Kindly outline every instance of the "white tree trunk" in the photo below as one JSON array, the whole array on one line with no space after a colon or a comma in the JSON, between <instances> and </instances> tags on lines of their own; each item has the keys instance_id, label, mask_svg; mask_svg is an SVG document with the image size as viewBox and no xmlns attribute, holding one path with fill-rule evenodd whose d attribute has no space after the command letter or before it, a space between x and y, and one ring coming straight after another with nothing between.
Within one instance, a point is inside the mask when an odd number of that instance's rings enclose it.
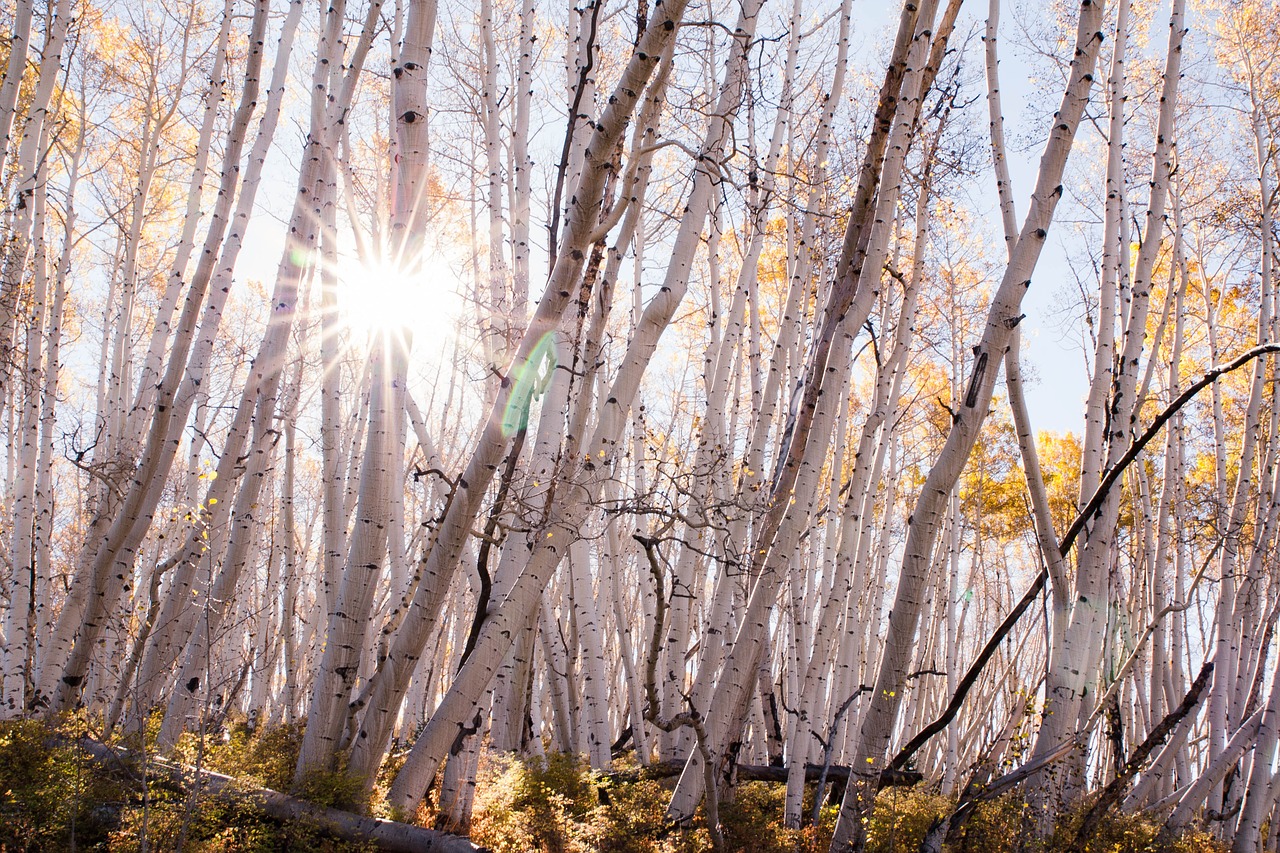
<instances>
[{"instance_id":1,"label":"white tree trunk","mask_svg":"<svg viewBox=\"0 0 1280 853\"><path fill-rule=\"evenodd\" d=\"M912 512L901 572L880 667L852 760L857 775L850 779L832 843L832 851L860 850L865 843L864 817L868 815L901 703L918 621L920 601L943 508L967 460L985 418L1003 354L1021 317L1020 307L1061 195L1061 179L1092 85L1092 74L1102 42L1102 4L1086 0L1081 7L1069 80L1044 153L1029 210L1011 260L992 299L983 338L975 350L975 365L943 450L929 472Z\"/></svg>"},{"instance_id":2,"label":"white tree trunk","mask_svg":"<svg viewBox=\"0 0 1280 853\"><path fill-rule=\"evenodd\" d=\"M500 390L442 520L434 542L418 568L419 583L412 609L396 634L386 661L374 677L370 698L348 765L353 775L371 780L382 760L394 720L418 660L434 626L480 504L508 443L502 424L516 383L508 381ZM605 169L601 168L610 156L644 90L644 86L683 14L686 0L667 0L653 8L653 22L627 66L613 96L598 121L587 153L591 164L575 189L562 240L546 290L511 363L522 371L544 336L556 327L568 306L596 225L597 208L604 191Z\"/></svg>"}]
</instances>

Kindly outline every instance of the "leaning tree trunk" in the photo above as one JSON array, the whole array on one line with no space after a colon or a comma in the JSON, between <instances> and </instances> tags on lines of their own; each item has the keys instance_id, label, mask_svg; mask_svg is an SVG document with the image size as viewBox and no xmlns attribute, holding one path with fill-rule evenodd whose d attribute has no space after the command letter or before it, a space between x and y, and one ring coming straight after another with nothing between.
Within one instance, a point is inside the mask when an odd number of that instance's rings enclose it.
<instances>
[{"instance_id":1,"label":"leaning tree trunk","mask_svg":"<svg viewBox=\"0 0 1280 853\"><path fill-rule=\"evenodd\" d=\"M34 592L36 572L34 526L37 495L36 484L40 454L41 407L53 405L53 398L45 399L41 374L49 279L43 232L45 226L47 167L42 167L37 174L37 185L31 202L34 208L33 229L36 235L32 293L26 310L25 361L17 391L21 401L18 434L10 439L18 444L17 459L18 467L14 490L10 497L12 509L10 560L12 569L7 616L4 635L3 668L0 673L4 693L0 697L0 719L20 716L26 709L32 647ZM46 365L44 369L53 370L53 365Z\"/></svg>"},{"instance_id":2,"label":"leaning tree trunk","mask_svg":"<svg viewBox=\"0 0 1280 853\"><path fill-rule=\"evenodd\" d=\"M310 773L332 770L348 720L354 711L348 708L359 669L379 574L387 557L392 516L393 490L399 487L403 462L397 438L405 415L402 396L394 389L404 388L410 339L408 328L394 323L374 337L369 422L361 468L354 527L344 570L328 604L328 629L295 775L295 784L301 784ZM394 264L410 273L420 268L423 230L427 209L427 74L437 10L435 0L416 0L410 4L405 39L394 75L394 93L397 162L393 164L392 257ZM327 499L325 512L333 514Z\"/></svg>"},{"instance_id":3,"label":"leaning tree trunk","mask_svg":"<svg viewBox=\"0 0 1280 853\"><path fill-rule=\"evenodd\" d=\"M1106 457L1107 465L1112 468L1129 445L1140 411L1138 373L1146 332L1153 272L1160 250L1168 188L1174 168L1174 126L1183 34L1182 0L1173 5L1148 208L1145 233L1135 268L1129 319L1113 385ZM1050 649L1051 661L1045 689L1052 706L1037 735L1035 755L1040 757L1058 746L1079 722L1084 696L1094 680L1102 655L1103 635L1099 625L1105 611L1107 568L1110 564L1121 497L1114 491L1091 520L1087 539L1080 550L1070 618L1061 647ZM1083 769L1083 755L1067 758L1069 772L1078 780ZM1214 677L1215 695L1221 680L1221 670Z\"/></svg>"},{"instance_id":4,"label":"leaning tree trunk","mask_svg":"<svg viewBox=\"0 0 1280 853\"><path fill-rule=\"evenodd\" d=\"M755 681L766 631L781 578L780 564L791 557L786 544L794 541L813 503L800 504L795 496L816 484L816 474L826 458L826 441L836 399L843 398L852 341L847 330L860 328L869 315L880 280L879 252L887 239L886 221L875 221L890 204L880 205L877 191L885 174L885 196L896 195L895 171L903 166L907 141L898 109L905 104L906 126L913 126L921 100L910 95L920 89L931 41L936 1L904 4L891 61L881 91L873 133L864 161L836 275L824 308L822 323L802 378L803 394L788 423L788 437L766 507L752 535L749 579L752 585L746 611L707 710L694 709L707 716L705 748L692 752L668 808L669 818L687 821L704 795L703 752L723 765L742 729L749 709L749 688ZM810 446L813 433L825 439ZM714 772L723 775L724 766Z\"/></svg>"},{"instance_id":5,"label":"leaning tree trunk","mask_svg":"<svg viewBox=\"0 0 1280 853\"><path fill-rule=\"evenodd\" d=\"M1072 144L1092 87L1093 72L1102 43L1102 3L1084 0L1081 7L1069 79L1044 153L1030 207L1012 257L991 302L983 338L975 349L975 361L966 393L957 410L945 445L927 476L911 514L898 589L889 622L881 665L852 760L857 775L848 785L831 847L832 851L861 850L865 844L867 818L903 695L919 617L920 600L943 510L984 423L999 370L999 363L1022 316L1020 308L1062 192L1061 181Z\"/></svg>"},{"instance_id":6,"label":"leaning tree trunk","mask_svg":"<svg viewBox=\"0 0 1280 853\"><path fill-rule=\"evenodd\" d=\"M710 119L694 172L694 182L661 291L645 308L621 362L621 367L603 402L598 424L584 448L579 430L569 428L564 454L565 468L558 479L561 488L548 512L548 521L539 533L538 545L508 596L484 624L471 655L414 746L387 796L394 807L409 810L419 802L449 747L470 719L473 709L511 645L516 626L524 622L566 551L579 536L613 466L642 376L687 289L691 260L709 210L714 182L713 166L730 140L736 108L745 84L747 49L755 27L757 7L753 1L744 5L734 32L736 43L728 61L717 107ZM600 345L587 341L587 353ZM603 335L604 328L593 328L593 334Z\"/></svg>"},{"instance_id":7,"label":"leaning tree trunk","mask_svg":"<svg viewBox=\"0 0 1280 853\"><path fill-rule=\"evenodd\" d=\"M652 22L623 72L620 81L597 123L587 150L588 164L572 196L562 240L547 288L511 362L514 368L503 383L441 521L434 541L416 570L417 591L410 611L397 630L386 659L372 680L369 699L349 760L349 770L360 779L372 779L381 763L397 715L420 656L439 619L441 605L450 586L481 503L510 441L504 426L515 390L523 384L513 380L518 372L539 368L529 361L547 333L555 329L570 304L587 249L593 241L607 176L606 168L665 46L673 36L688 0L666 0L655 5ZM517 409L524 402L515 399Z\"/></svg>"},{"instance_id":8,"label":"leaning tree trunk","mask_svg":"<svg viewBox=\"0 0 1280 853\"><path fill-rule=\"evenodd\" d=\"M251 38L245 89L228 133L222 180L199 264L192 278L165 370L157 388L153 414L144 445L127 490L109 523L91 525L94 535L84 544L83 561L61 612L45 656L36 671L36 699L54 713L69 708L80 694L92 650L132 570L133 556L149 526L175 455L195 391L180 396L182 384L204 369L229 291L229 270L234 267L261 175L261 167L275 129L276 111L267 111L242 181L237 165L256 102L257 83L263 53L261 45L268 3L257 4L253 25L260 37ZM223 246L234 202L237 230ZM215 278L215 262L228 273Z\"/></svg>"}]
</instances>

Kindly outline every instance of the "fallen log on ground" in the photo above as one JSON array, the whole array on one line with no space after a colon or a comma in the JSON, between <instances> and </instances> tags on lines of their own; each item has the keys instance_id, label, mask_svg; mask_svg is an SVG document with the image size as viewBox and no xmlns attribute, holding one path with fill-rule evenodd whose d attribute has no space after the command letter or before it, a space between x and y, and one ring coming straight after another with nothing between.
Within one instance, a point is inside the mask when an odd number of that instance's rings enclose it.
<instances>
[{"instance_id":1,"label":"fallen log on ground","mask_svg":"<svg viewBox=\"0 0 1280 853\"><path fill-rule=\"evenodd\" d=\"M660 779L680 775L686 763L670 761L656 763L634 770L602 774L605 780L621 782L632 782L642 779ZM760 781L786 783L788 770L785 766L754 765L737 765L735 772L739 781ZM911 786L923 780L922 773L915 771L887 769L881 773L881 787ZM847 782L850 774L850 767L841 765L832 765L827 770L827 781ZM806 782L818 782L824 767L818 764L806 764L805 773Z\"/></svg>"},{"instance_id":2,"label":"fallen log on ground","mask_svg":"<svg viewBox=\"0 0 1280 853\"><path fill-rule=\"evenodd\" d=\"M739 765L737 769L739 778L754 781L769 781L785 783L787 779L788 769L784 767L753 765ZM924 775L917 771L885 769L880 776L880 787L909 787L922 781ZM826 777L828 781L848 781L851 772L849 766L833 765L827 768ZM805 764L805 782L818 782L823 770L821 764Z\"/></svg>"},{"instance_id":3,"label":"fallen log on ground","mask_svg":"<svg viewBox=\"0 0 1280 853\"><path fill-rule=\"evenodd\" d=\"M148 767L159 771L181 786L189 784L197 775L203 792L258 810L269 817L282 822L304 822L340 840L371 843L387 853L487 853L486 849L473 844L465 837L388 820L362 816L338 809L320 806L268 788L249 787L230 776L153 757L148 760ZM128 764L137 760L137 756L88 739L81 739L80 746L96 760L103 763Z\"/></svg>"}]
</instances>

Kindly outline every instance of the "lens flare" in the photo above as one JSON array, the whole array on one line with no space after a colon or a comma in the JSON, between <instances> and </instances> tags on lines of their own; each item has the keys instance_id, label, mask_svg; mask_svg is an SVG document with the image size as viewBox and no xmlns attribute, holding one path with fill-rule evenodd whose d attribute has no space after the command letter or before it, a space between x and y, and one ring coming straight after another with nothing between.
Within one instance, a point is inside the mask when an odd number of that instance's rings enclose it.
<instances>
[{"instance_id":1,"label":"lens flare","mask_svg":"<svg viewBox=\"0 0 1280 853\"><path fill-rule=\"evenodd\" d=\"M459 302L454 285L455 279L443 260L422 264L418 270L408 270L392 261L380 261L345 264L339 269L338 310L344 324L355 335L372 335L389 332L408 332L416 338L430 338L452 334Z\"/></svg>"}]
</instances>

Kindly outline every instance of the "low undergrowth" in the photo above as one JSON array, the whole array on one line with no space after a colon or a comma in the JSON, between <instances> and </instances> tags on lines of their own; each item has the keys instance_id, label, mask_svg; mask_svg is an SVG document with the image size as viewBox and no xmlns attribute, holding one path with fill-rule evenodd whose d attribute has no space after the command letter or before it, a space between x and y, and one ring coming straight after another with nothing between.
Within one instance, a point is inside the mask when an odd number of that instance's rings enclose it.
<instances>
[{"instance_id":1,"label":"low undergrowth","mask_svg":"<svg viewBox=\"0 0 1280 853\"><path fill-rule=\"evenodd\" d=\"M71 850L116 853L163 853L180 849L186 853L263 853L303 850L313 853L365 853L372 846L339 842L307 823L274 821L233 798L213 796L174 778L158 766L137 760L140 737L136 735L111 745L120 747L119 760L95 757L82 744L82 737L97 741L95 724L77 715L52 726L38 721L0 722L0 853L40 853ZM278 727L254 732L242 721L233 721L205 740L185 735L174 754L175 761L232 776L245 789L264 787L288 791L302 734L298 727ZM352 795L352 785L341 773L315 777L302 793L321 805L334 805ZM149 727L148 744L154 738L155 725Z\"/></svg>"},{"instance_id":2,"label":"low undergrowth","mask_svg":"<svg viewBox=\"0 0 1280 853\"><path fill-rule=\"evenodd\" d=\"M191 853L256 853L303 850L313 853L354 853L371 847L337 841L311 825L273 821L232 799L200 794L152 764L146 768L134 758L107 762L88 753L80 739L93 737L93 725L83 717L69 717L55 727L32 721L0 722L0 853L76 850L128 853L182 849ZM702 812L687 826L668 826L665 811L673 781L644 778L633 764L620 763L613 774L593 773L577 756L555 755L525 760L489 754L482 759L471 826L471 839L497 853L694 853L713 849ZM289 790L302 733L297 725L254 730L242 722L231 722L203 740L187 736L174 758L228 775L246 788ZM745 782L721 803L720 818L725 850L746 853L826 853L835 827L837 805L822 805L817 823L794 830L782 825L785 787L775 783ZM980 806L967 822L953 853L1081 853L1070 845L1082 814L1067 816L1049 845L1034 845L1026 805L1013 795ZM882 791L868 825L868 853L914 853L933 822L953 809L954 802L923 786ZM1109 814L1082 853L1206 853L1223 850L1204 835L1193 831L1168 844L1156 844L1157 824L1138 816ZM322 805L347 806L360 796L359 786L340 772L310 779L303 796ZM425 808L418 818L428 826L438 817ZM806 795L805 814L812 815L812 789Z\"/></svg>"},{"instance_id":3,"label":"low undergrowth","mask_svg":"<svg viewBox=\"0 0 1280 853\"><path fill-rule=\"evenodd\" d=\"M618 775L593 773L577 756L553 755L543 759L518 760L508 756L490 756L482 766L471 830L471 839L500 853L613 853L680 853L713 849L701 810L690 826L672 827L664 819L673 780L616 781ZM1166 845L1155 842L1159 824L1135 815L1109 814L1083 850L1073 845L1081 814L1067 816L1048 845L1034 842L1025 802L1012 794L980 806L966 822L957 844L947 848L955 853L1225 853L1208 835L1193 831ZM782 825L786 787L776 783L744 782L719 807L725 850L740 853L827 853L839 810L837 805L822 805L817 822L797 830ZM888 788L879 794L868 828L867 853L915 853L933 823L953 810L956 802L921 785L911 788ZM804 814L812 814L812 785L805 795ZM634 766L619 766L618 771L635 771Z\"/></svg>"}]
</instances>

